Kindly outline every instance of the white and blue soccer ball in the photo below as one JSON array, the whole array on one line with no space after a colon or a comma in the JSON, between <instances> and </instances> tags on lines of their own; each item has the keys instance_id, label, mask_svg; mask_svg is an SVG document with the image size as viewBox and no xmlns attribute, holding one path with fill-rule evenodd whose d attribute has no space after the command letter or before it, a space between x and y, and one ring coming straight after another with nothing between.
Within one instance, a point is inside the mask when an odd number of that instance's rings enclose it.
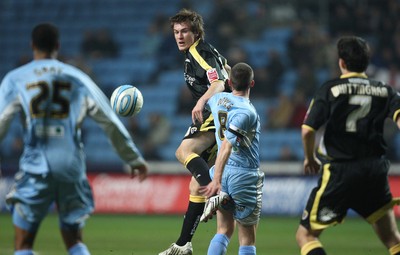
<instances>
[{"instance_id":1,"label":"white and blue soccer ball","mask_svg":"<svg viewBox=\"0 0 400 255\"><path fill-rule=\"evenodd\" d=\"M139 113L142 109L144 100L142 94L139 89L134 86L130 85L121 85L114 90L111 96L110 101L112 109L116 113L120 116L127 117L133 116Z\"/></svg>"}]
</instances>

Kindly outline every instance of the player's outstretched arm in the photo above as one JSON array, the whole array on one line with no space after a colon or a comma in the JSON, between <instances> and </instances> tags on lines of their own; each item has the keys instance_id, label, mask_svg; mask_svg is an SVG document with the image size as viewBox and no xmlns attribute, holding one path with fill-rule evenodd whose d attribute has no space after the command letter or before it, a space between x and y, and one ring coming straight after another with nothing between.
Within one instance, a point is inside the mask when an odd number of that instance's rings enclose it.
<instances>
[{"instance_id":1,"label":"player's outstretched arm","mask_svg":"<svg viewBox=\"0 0 400 255\"><path fill-rule=\"evenodd\" d=\"M221 80L218 80L213 82L206 92L197 102L195 106L192 111L192 119L193 123L196 123L196 121L203 122L203 117L202 113L206 103L207 103L208 99L214 95L215 94L224 91L225 87L225 83Z\"/></svg>"},{"instance_id":2,"label":"player's outstretched arm","mask_svg":"<svg viewBox=\"0 0 400 255\"><path fill-rule=\"evenodd\" d=\"M231 68L231 66L227 64L225 64L224 67L228 74L228 76L230 76Z\"/></svg>"},{"instance_id":3,"label":"player's outstretched arm","mask_svg":"<svg viewBox=\"0 0 400 255\"><path fill-rule=\"evenodd\" d=\"M207 186L203 187L200 188L200 191L204 196L209 197L213 196L221 191L221 182L224 169L227 162L231 153L233 145L226 139L222 142L222 143L221 147L217 156L214 173L213 179Z\"/></svg>"}]
</instances>

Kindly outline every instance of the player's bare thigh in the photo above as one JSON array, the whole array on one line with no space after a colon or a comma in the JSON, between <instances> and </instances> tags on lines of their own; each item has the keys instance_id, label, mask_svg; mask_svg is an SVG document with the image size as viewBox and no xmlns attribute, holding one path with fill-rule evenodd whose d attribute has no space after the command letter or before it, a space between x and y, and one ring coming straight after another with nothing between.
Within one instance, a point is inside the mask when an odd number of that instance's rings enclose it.
<instances>
[{"instance_id":1,"label":"player's bare thigh","mask_svg":"<svg viewBox=\"0 0 400 255\"><path fill-rule=\"evenodd\" d=\"M215 143L215 134L212 132L201 132L195 137L184 139L183 139L175 154L178 161L184 164L184 163L188 156L194 153L201 155L201 153L207 149L213 144Z\"/></svg>"},{"instance_id":2,"label":"player's bare thigh","mask_svg":"<svg viewBox=\"0 0 400 255\"><path fill-rule=\"evenodd\" d=\"M217 211L217 233L226 235L227 236L230 238L231 238L234 232L235 226L235 221L232 213L223 209Z\"/></svg>"}]
</instances>

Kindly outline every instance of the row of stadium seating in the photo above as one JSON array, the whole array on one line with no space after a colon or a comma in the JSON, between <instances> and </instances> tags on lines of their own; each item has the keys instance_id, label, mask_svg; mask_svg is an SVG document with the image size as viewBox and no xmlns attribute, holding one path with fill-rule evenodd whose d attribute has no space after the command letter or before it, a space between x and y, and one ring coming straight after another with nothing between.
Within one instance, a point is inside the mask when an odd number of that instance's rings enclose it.
<instances>
[{"instance_id":1,"label":"row of stadium seating","mask_svg":"<svg viewBox=\"0 0 400 255\"><path fill-rule=\"evenodd\" d=\"M1 76L14 67L22 55L30 55L29 42L30 31L34 23L46 21L52 21L60 27L62 47L61 55L67 58L79 55L84 32L91 29L106 28L112 30L112 35L120 47L120 57L113 59L88 60L87 63L91 68L95 79L108 96L113 88L120 84L131 83L137 86L143 93L145 102L143 110L138 116L142 125L146 125L148 115L155 111L169 117L174 128L168 143L161 150L161 155L164 160L175 160L174 152L180 141L190 121L190 116L174 116L178 94L180 87L184 85L182 70L169 70L159 73L158 79L155 85L145 84L156 69L155 59L144 59L140 57L141 50L139 44L145 34L151 22L161 9L166 16L174 13L179 7L179 1L138 0L133 2L128 0L64 1L39 0L35 1L22 0L20 1L1 1L0 6L0 23L9 25L0 27L0 45L3 49L0 53L0 59L7 59L0 67ZM262 41L243 41L243 47L247 52L253 65L264 65L268 60L268 50L273 47L284 56L286 54L283 41L288 39L291 33L290 29L267 30L261 37ZM92 121L88 120L84 126L87 157L89 162L104 162L108 164L112 164L120 161L115 152L103 153L109 149L110 144L106 137ZM278 160L283 146L289 146L299 156L301 146L297 130L291 131L264 132L261 141L261 152L262 160ZM267 120L264 114L268 105L273 105L275 101L254 100L254 104L259 111L263 115L261 119L264 126ZM18 132L11 132L2 145L2 154L7 154L7 150ZM293 80L288 71L288 85ZM14 130L19 130L16 123Z\"/></svg>"},{"instance_id":2,"label":"row of stadium seating","mask_svg":"<svg viewBox=\"0 0 400 255\"><path fill-rule=\"evenodd\" d=\"M4 76L6 72L15 67L22 56L30 56L29 39L32 24L45 21L52 21L60 27L62 48L61 55L66 58L78 56L81 52L81 45L85 31L102 28L108 28L121 49L118 58L87 60L87 64L92 70L94 78L109 97L111 90L121 84L130 83L136 86L142 91L144 98L144 108L138 117L142 126L148 125L147 115L156 112L168 117L173 127L172 132L168 143L160 149L160 154L165 161L175 161L174 153L190 121L190 115L184 116L176 116L177 99L180 88L184 85L182 70L166 70L158 73L158 78L150 84L153 75L158 70L156 59L142 58L140 44L151 23L161 12L168 16L177 11L180 5L180 0L161 1L157 0L113 0L90 0L86 1L76 0L59 1L47 0L22 0L16 1L6 0L0 2L0 25L0 48L0 77ZM265 66L268 62L268 51L273 48L279 52L285 65L288 61L286 43L292 32L289 27L282 27L275 29L268 29L256 40L243 40L241 45L248 55L250 64L256 67ZM260 139L261 160L266 161L282 160L283 152L287 148L293 152L292 160L301 160L303 156L300 133L298 129L284 129L280 130L265 130ZM84 125L84 136L88 161L106 165L121 164L120 160L113 150L109 150L111 146L105 135L92 121L88 120ZM254 99L253 103L261 116L262 125L265 126L268 121L266 113L268 108L277 104L275 99ZM12 130L1 145L0 152L3 157L12 157L10 150L15 136L21 135L17 123L13 124ZM297 76L296 70L287 69L283 76L280 89L287 93L292 93ZM328 73L325 69L316 73L319 82L327 79ZM400 148L400 137L396 139L396 143ZM126 125L128 120L122 119Z\"/></svg>"}]
</instances>

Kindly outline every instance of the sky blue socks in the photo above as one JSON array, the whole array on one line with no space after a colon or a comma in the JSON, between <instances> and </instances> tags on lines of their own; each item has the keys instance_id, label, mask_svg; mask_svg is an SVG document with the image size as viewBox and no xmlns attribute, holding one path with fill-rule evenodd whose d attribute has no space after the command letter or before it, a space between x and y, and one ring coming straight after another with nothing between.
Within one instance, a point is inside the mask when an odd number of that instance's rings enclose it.
<instances>
[{"instance_id":1,"label":"sky blue socks","mask_svg":"<svg viewBox=\"0 0 400 255\"><path fill-rule=\"evenodd\" d=\"M82 243L77 243L77 244L73 246L68 250L69 254L70 255L90 255L90 254L89 250L88 250L86 245Z\"/></svg>"},{"instance_id":2,"label":"sky blue socks","mask_svg":"<svg viewBox=\"0 0 400 255\"><path fill-rule=\"evenodd\" d=\"M222 255L226 254L227 248L228 245L230 240L229 239L226 235L222 234L216 234L210 242L210 244L208 250L208 255Z\"/></svg>"}]
</instances>

